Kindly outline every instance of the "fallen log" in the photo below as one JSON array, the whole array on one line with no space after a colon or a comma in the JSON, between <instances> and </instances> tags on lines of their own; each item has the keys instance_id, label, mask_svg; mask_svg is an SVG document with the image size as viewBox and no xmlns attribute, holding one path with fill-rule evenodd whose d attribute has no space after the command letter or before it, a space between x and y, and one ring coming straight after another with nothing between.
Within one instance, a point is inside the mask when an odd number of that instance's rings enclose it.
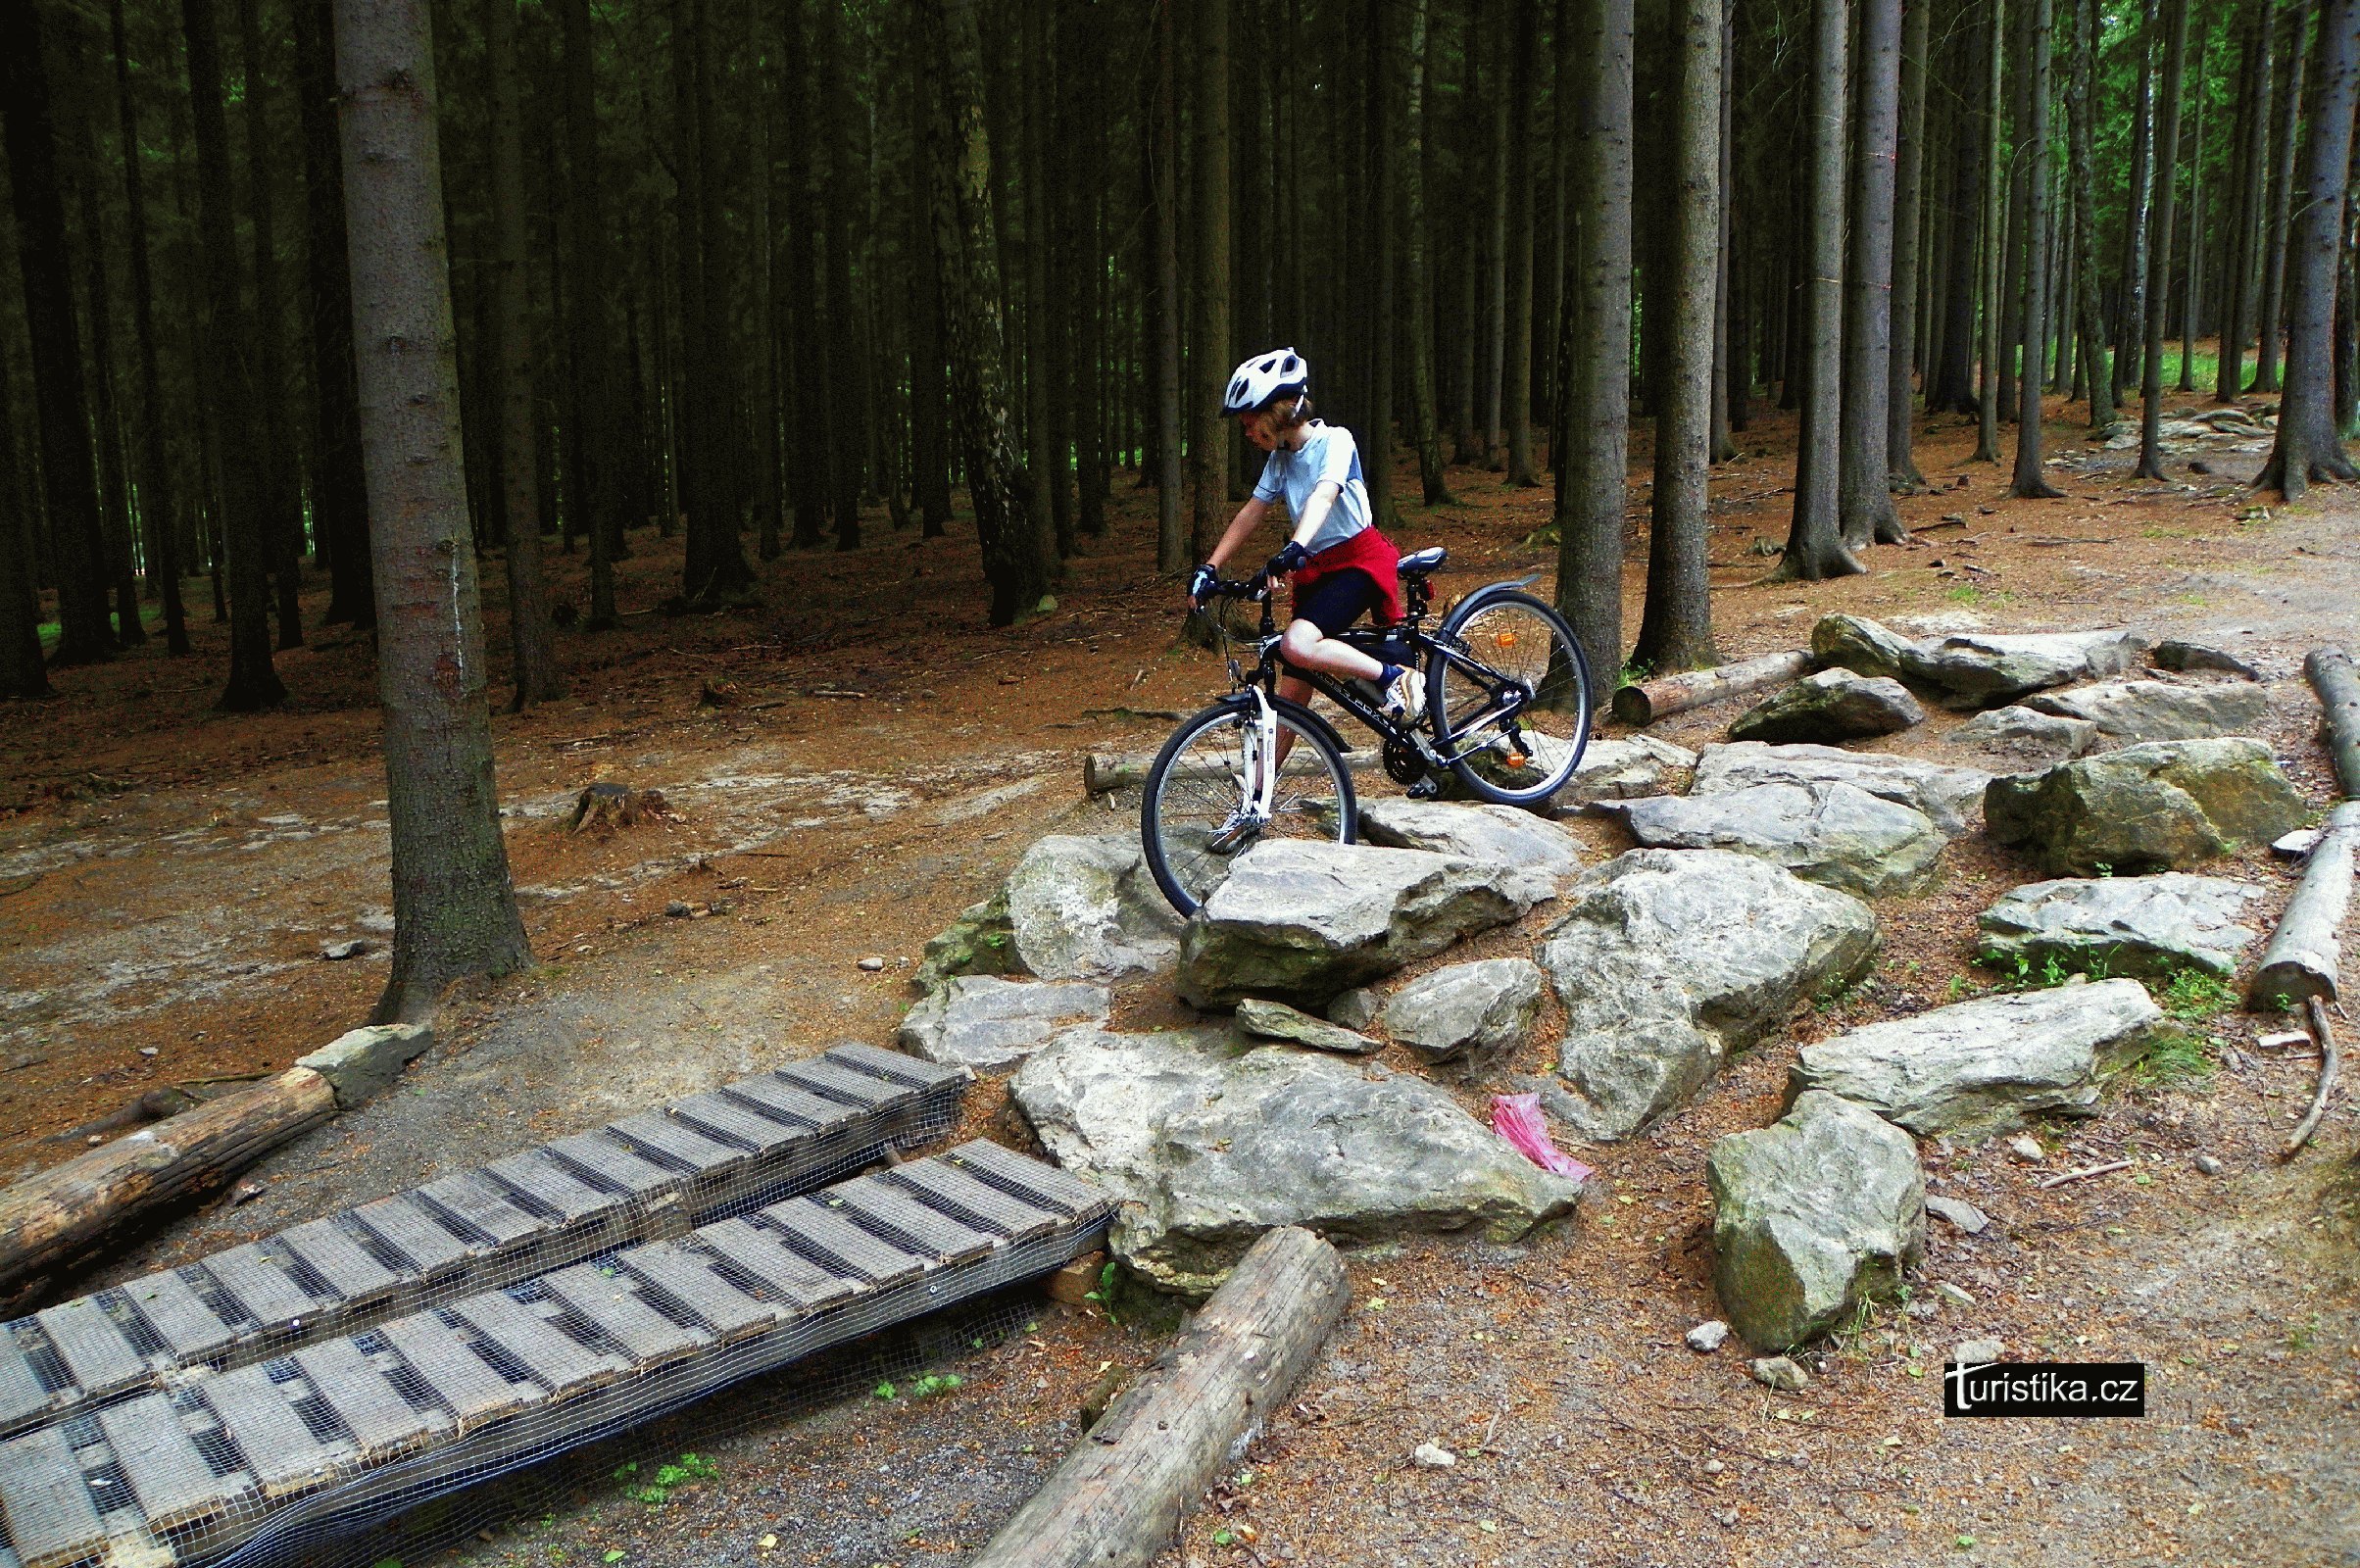
<instances>
[{"instance_id":1,"label":"fallen log","mask_svg":"<svg viewBox=\"0 0 2360 1568\"><path fill-rule=\"evenodd\" d=\"M2329 647L2313 651L2304 661L2304 672L2320 698L2324 710L2322 723L2340 787L2346 799L2360 799L2360 669L2341 648Z\"/></svg>"},{"instance_id":2,"label":"fallen log","mask_svg":"<svg viewBox=\"0 0 2360 1568\"><path fill-rule=\"evenodd\" d=\"M1341 1259L1330 1245L1305 1230L1286 1226L1263 1235L1170 1348L1125 1391L1048 1480L966 1568L1112 1568L1147 1564L1171 1541L1191 1505L1299 1381L1343 1311L1350 1294Z\"/></svg>"},{"instance_id":3,"label":"fallen log","mask_svg":"<svg viewBox=\"0 0 2360 1568\"><path fill-rule=\"evenodd\" d=\"M2317 1128L2332 1096L2338 1076L2340 1061L2339 1048L2321 999L2315 995L2306 999L2305 1006L2321 1052L2321 1067L2312 1102L2281 1151L2280 1159L2289 1159L2303 1148Z\"/></svg>"},{"instance_id":4,"label":"fallen log","mask_svg":"<svg viewBox=\"0 0 2360 1568\"><path fill-rule=\"evenodd\" d=\"M219 1185L269 1151L335 1115L335 1101L326 1078L299 1066L121 1138L0 1190L0 1311L14 1312L129 1222Z\"/></svg>"},{"instance_id":5,"label":"fallen log","mask_svg":"<svg viewBox=\"0 0 2360 1568\"><path fill-rule=\"evenodd\" d=\"M1616 720L1641 728L1668 715L1799 678L1810 671L1813 660L1808 650L1795 650L1624 686L1612 693L1611 711Z\"/></svg>"},{"instance_id":6,"label":"fallen log","mask_svg":"<svg viewBox=\"0 0 2360 1568\"><path fill-rule=\"evenodd\" d=\"M1095 754L1085 757L1083 773L1086 792L1094 797L1143 787L1156 753L1126 755ZM1175 776L1182 778L1217 778L1229 771L1212 759L1191 759L1176 765ZM1283 777L1303 776L1317 770L1317 758L1306 748L1291 753L1281 771ZM1382 764L1377 752L1361 747L1342 755L1348 770L1360 774Z\"/></svg>"},{"instance_id":7,"label":"fallen log","mask_svg":"<svg viewBox=\"0 0 2360 1568\"><path fill-rule=\"evenodd\" d=\"M2353 890L2356 857L2360 857L2360 801L2345 801L2333 809L2325 832L2310 854L2303 876L2248 985L2248 1004L2257 1009L2296 1010L2311 997L2338 1000L2339 937Z\"/></svg>"}]
</instances>

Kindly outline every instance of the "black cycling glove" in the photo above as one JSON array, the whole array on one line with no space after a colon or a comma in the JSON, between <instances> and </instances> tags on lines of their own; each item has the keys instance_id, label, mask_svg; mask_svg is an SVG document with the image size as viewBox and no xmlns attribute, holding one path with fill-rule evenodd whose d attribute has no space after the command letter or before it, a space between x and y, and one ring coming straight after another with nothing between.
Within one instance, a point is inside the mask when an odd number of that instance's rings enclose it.
<instances>
[{"instance_id":1,"label":"black cycling glove","mask_svg":"<svg viewBox=\"0 0 2360 1568\"><path fill-rule=\"evenodd\" d=\"M1281 577L1290 575L1303 565L1307 559L1308 554L1301 544L1291 540L1270 560L1265 569L1269 576Z\"/></svg>"},{"instance_id":2,"label":"black cycling glove","mask_svg":"<svg viewBox=\"0 0 2360 1568\"><path fill-rule=\"evenodd\" d=\"M1201 603L1209 597L1219 580L1216 568L1210 563L1198 565L1189 581L1188 597Z\"/></svg>"}]
</instances>

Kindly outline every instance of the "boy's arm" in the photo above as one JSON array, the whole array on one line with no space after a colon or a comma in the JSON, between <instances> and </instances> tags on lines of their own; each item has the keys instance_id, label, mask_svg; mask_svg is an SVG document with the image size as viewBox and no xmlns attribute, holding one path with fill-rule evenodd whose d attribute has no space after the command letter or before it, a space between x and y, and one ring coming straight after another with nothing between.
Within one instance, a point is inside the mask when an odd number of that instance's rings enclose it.
<instances>
[{"instance_id":1,"label":"boy's arm","mask_svg":"<svg viewBox=\"0 0 2360 1568\"><path fill-rule=\"evenodd\" d=\"M1216 569L1255 531L1268 510L1268 503L1257 496L1251 498L1243 504L1205 563ZM1192 595L1191 605L1197 603Z\"/></svg>"},{"instance_id":2,"label":"boy's arm","mask_svg":"<svg viewBox=\"0 0 2360 1568\"><path fill-rule=\"evenodd\" d=\"M1291 535L1291 542L1307 548L1310 541L1315 536L1341 493L1340 485L1332 481L1322 481L1315 488Z\"/></svg>"}]
</instances>

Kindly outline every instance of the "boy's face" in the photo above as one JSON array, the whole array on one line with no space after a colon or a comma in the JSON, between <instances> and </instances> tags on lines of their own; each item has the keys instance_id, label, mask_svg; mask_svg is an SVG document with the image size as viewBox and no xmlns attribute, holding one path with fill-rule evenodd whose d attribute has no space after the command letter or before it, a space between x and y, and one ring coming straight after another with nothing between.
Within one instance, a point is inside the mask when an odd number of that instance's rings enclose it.
<instances>
[{"instance_id":1,"label":"boy's face","mask_svg":"<svg viewBox=\"0 0 2360 1568\"><path fill-rule=\"evenodd\" d=\"M1279 443L1274 410L1266 408L1240 414L1238 417L1240 426L1249 441L1257 448L1266 452L1273 451Z\"/></svg>"}]
</instances>

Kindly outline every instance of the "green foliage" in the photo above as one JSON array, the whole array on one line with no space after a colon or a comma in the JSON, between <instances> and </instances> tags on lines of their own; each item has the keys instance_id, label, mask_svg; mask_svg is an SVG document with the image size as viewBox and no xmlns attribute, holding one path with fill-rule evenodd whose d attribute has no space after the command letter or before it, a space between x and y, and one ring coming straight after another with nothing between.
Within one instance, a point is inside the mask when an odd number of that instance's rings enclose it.
<instances>
[{"instance_id":1,"label":"green foliage","mask_svg":"<svg viewBox=\"0 0 2360 1568\"><path fill-rule=\"evenodd\" d=\"M1618 678L1618 687L1644 683L1652 673L1650 661L1634 659L1623 665Z\"/></svg>"},{"instance_id":2,"label":"green foliage","mask_svg":"<svg viewBox=\"0 0 2360 1568\"><path fill-rule=\"evenodd\" d=\"M955 1374L937 1374L929 1373L919 1378L911 1387L912 1396L920 1399L932 1397L954 1392L963 1386L963 1379Z\"/></svg>"},{"instance_id":3,"label":"green foliage","mask_svg":"<svg viewBox=\"0 0 2360 1568\"><path fill-rule=\"evenodd\" d=\"M897 1397L899 1392L895 1384L888 1380L880 1383L873 1392L873 1397L881 1401L891 1401Z\"/></svg>"},{"instance_id":4,"label":"green foliage","mask_svg":"<svg viewBox=\"0 0 2360 1568\"><path fill-rule=\"evenodd\" d=\"M2182 1030L2171 1030L2164 1033L2135 1066L2134 1071L2139 1083L2157 1088L2192 1085L2209 1080L2216 1068L2203 1039Z\"/></svg>"},{"instance_id":5,"label":"green foliage","mask_svg":"<svg viewBox=\"0 0 2360 1568\"><path fill-rule=\"evenodd\" d=\"M711 1460L692 1452L685 1452L676 1461L659 1466L651 1484L629 1488L628 1495L652 1508L662 1506L669 1500L672 1492L681 1487L718 1478L718 1468ZM631 1460L615 1471L615 1479L626 1482L638 1475L640 1468L638 1462ZM620 1560L610 1556L609 1561Z\"/></svg>"},{"instance_id":6,"label":"green foliage","mask_svg":"<svg viewBox=\"0 0 2360 1568\"><path fill-rule=\"evenodd\" d=\"M2192 968L2182 968L2170 976L2158 1001L2168 1014L2185 1022L2202 1022L2235 1008L2238 1003L2232 985L2215 975Z\"/></svg>"}]
</instances>

